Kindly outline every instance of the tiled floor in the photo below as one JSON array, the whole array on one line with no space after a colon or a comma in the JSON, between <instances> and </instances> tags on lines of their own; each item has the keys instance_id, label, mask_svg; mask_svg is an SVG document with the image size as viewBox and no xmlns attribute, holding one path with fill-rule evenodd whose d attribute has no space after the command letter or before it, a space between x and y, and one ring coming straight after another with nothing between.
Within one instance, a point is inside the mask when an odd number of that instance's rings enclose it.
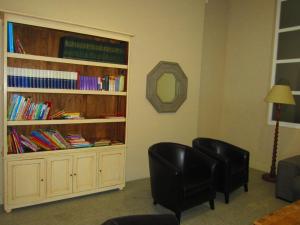
<instances>
[{"instance_id":1,"label":"tiled floor","mask_svg":"<svg viewBox=\"0 0 300 225\"><path fill-rule=\"evenodd\" d=\"M170 211L158 205L154 206L152 202L149 179L143 179L127 183L123 191L113 191L50 203L13 210L9 215L4 212L0 212L0 225L99 225L107 219L112 217L135 214L152 214L171 213ZM255 219L260 217L269 212L288 204L288 203L274 197L274 184L265 182L261 180L261 172L256 170L250 170L249 192L245 193L242 188L235 191L230 197L230 203L225 205L223 195L218 193L215 203L215 210L210 210L208 202L186 211L182 215L181 225L250 225Z\"/></svg>"}]
</instances>

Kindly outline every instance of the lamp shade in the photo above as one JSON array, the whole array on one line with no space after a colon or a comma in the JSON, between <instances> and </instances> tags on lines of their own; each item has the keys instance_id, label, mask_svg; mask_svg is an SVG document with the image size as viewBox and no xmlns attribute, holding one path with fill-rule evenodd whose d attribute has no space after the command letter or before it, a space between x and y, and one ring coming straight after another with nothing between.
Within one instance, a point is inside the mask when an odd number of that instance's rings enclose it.
<instances>
[{"instance_id":1,"label":"lamp shade","mask_svg":"<svg viewBox=\"0 0 300 225\"><path fill-rule=\"evenodd\" d=\"M265 98L265 101L271 103L288 104L295 105L295 101L291 91L290 87L286 85L274 85Z\"/></svg>"}]
</instances>

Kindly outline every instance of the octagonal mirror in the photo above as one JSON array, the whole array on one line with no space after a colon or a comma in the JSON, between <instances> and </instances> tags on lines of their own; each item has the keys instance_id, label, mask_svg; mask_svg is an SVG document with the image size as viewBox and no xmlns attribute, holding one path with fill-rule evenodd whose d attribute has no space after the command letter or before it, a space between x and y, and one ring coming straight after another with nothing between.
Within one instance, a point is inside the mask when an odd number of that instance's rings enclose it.
<instances>
[{"instance_id":1,"label":"octagonal mirror","mask_svg":"<svg viewBox=\"0 0 300 225\"><path fill-rule=\"evenodd\" d=\"M153 68L147 76L147 91L146 96L149 101L157 111L161 113L166 112L176 112L180 107L185 100L187 95L187 78L183 71L178 63L161 61Z\"/></svg>"}]
</instances>

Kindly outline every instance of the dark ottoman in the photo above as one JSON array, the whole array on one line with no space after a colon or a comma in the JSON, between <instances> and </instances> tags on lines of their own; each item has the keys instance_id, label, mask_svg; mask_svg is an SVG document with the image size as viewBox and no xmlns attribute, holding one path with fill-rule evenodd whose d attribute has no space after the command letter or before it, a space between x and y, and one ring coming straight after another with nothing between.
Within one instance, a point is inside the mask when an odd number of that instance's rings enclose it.
<instances>
[{"instance_id":1,"label":"dark ottoman","mask_svg":"<svg viewBox=\"0 0 300 225\"><path fill-rule=\"evenodd\" d=\"M276 197L292 202L298 199L300 199L300 154L299 156L295 156L285 159L279 161L278 166L278 173L276 185Z\"/></svg>"}]
</instances>

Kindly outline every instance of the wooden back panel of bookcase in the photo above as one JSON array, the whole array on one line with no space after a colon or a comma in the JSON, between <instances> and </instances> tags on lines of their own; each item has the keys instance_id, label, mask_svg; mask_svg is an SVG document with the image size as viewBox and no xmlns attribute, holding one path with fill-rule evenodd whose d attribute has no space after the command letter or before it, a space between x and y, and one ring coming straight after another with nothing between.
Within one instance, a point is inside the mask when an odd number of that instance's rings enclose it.
<instances>
[{"instance_id":1,"label":"wooden back panel of bookcase","mask_svg":"<svg viewBox=\"0 0 300 225\"><path fill-rule=\"evenodd\" d=\"M15 93L32 98L35 103L48 101L52 102L51 112L54 113L59 110L63 110L71 112L79 112L85 119L91 119L104 118L108 116L117 116L126 117L126 104L127 95L85 95L77 94L37 93L27 93L7 92L6 103L7 107L9 107L11 96ZM59 52L60 39L65 36L72 36L89 39L114 43L124 42L127 47L126 52L127 57L125 61L128 65L128 45L127 38L124 40L117 40L108 38L104 38L88 34L81 34L78 32L67 31L74 25L62 24L57 22L49 23L50 27L39 26L40 22L38 19L32 18L29 24L22 24L22 16L19 18L14 18L14 36L20 40L25 50L26 54L40 56L53 57L58 58ZM107 138L125 143L125 132L126 121L119 123L80 124L48 125L44 125L16 126L17 131L29 135L32 130L44 128L53 128L58 130L64 135L70 133L80 133L89 141ZM59 62L53 62L45 60L35 60L24 58L7 57L7 67L29 68L34 69L78 72L79 75L94 76L102 76L106 75L113 76L117 76L121 74L127 77L128 73L127 66L123 68L104 66L85 65ZM59 27L66 26L66 30L55 29L51 27L54 23ZM127 92L127 78L125 78L124 91ZM82 27L89 31L87 27ZM92 28L90 33L94 32ZM35 24L36 22L37 26L30 24Z\"/></svg>"}]
</instances>

